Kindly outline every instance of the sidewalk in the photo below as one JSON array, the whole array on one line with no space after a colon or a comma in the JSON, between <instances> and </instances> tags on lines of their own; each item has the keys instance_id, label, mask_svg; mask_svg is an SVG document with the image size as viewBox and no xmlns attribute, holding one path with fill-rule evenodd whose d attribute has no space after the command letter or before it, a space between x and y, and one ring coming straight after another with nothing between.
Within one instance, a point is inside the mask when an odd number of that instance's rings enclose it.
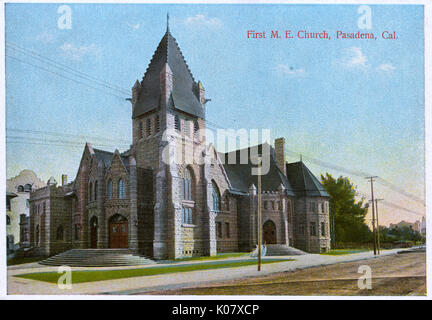
<instances>
[{"instance_id":1,"label":"sidewalk","mask_svg":"<svg viewBox=\"0 0 432 320\"><path fill-rule=\"evenodd\" d=\"M89 295L102 294L127 294L142 293L160 290L191 287L213 282L239 279L243 278L260 276L299 269L374 258L373 251L352 254L335 256L311 254L296 256L272 257L266 257L262 259L275 258L291 258L296 260L263 265L259 273L255 265L243 267L196 271L130 278L74 284L71 290L60 290L56 284L14 277L19 274L42 272L57 272L57 267L48 267L39 265L35 263L24 265L8 267L8 295L30 295L34 294L47 295L68 295L85 294ZM409 249L382 250L381 256L395 254L399 251L410 250ZM127 269L135 269L143 266L96 268L98 270ZM185 261L178 264L195 263L205 263L210 261ZM95 268L72 268L72 270L96 270ZM227 260L245 259L241 258L228 258ZM169 264L157 264L163 266ZM155 265L145 266L150 267Z\"/></svg>"}]
</instances>

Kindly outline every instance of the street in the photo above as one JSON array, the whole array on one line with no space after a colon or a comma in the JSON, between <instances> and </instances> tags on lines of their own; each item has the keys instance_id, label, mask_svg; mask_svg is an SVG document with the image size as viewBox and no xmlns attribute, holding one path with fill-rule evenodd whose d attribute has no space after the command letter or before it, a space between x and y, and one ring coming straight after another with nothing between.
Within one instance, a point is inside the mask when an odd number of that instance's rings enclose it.
<instances>
[{"instance_id":1,"label":"street","mask_svg":"<svg viewBox=\"0 0 432 320\"><path fill-rule=\"evenodd\" d=\"M359 261L342 263L310 268L289 272L278 273L261 277L256 277L238 280L216 282L192 288L147 292L143 294L184 295L372 295L426 295L426 252L407 252L402 254L397 254ZM372 271L372 289L359 289L358 280L361 275L358 271L361 265L368 265Z\"/></svg>"}]
</instances>

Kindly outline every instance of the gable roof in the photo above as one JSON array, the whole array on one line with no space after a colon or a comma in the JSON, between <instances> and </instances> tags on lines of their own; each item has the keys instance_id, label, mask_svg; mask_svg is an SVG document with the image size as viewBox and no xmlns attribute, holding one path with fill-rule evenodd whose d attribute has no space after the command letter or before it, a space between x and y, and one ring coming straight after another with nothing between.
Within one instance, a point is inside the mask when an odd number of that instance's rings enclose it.
<instances>
[{"instance_id":1,"label":"gable roof","mask_svg":"<svg viewBox=\"0 0 432 320\"><path fill-rule=\"evenodd\" d=\"M320 182L306 166L301 160L300 162L290 163L286 163L286 170L288 179L293 189L297 196L318 196L329 197L329 195L322 184Z\"/></svg>"},{"instance_id":2,"label":"gable roof","mask_svg":"<svg viewBox=\"0 0 432 320\"><path fill-rule=\"evenodd\" d=\"M112 161L115 153L103 150L93 148L93 150L95 154L97 160L103 162L105 167L107 168L111 167ZM127 171L129 172L129 165L128 156L124 155L120 155L120 158Z\"/></svg>"},{"instance_id":3,"label":"gable roof","mask_svg":"<svg viewBox=\"0 0 432 320\"><path fill-rule=\"evenodd\" d=\"M220 156L225 162L224 167L232 187L232 191L244 193L244 194L249 193L249 189L252 184L257 185L257 176L252 174L252 168L256 168L256 166L251 160L251 154L262 154L262 144L247 148L248 159L246 164L240 164L240 156L241 152L246 152L246 149L242 149L226 153L221 153ZM262 176L262 191L278 191L279 185L284 185L286 194L294 196L293 190L289 182L277 166L275 159L274 149L268 145L270 152L270 165L268 173ZM235 152L236 158L236 164L229 164L228 161L229 154L233 155Z\"/></svg>"},{"instance_id":4,"label":"gable roof","mask_svg":"<svg viewBox=\"0 0 432 320\"><path fill-rule=\"evenodd\" d=\"M138 100L135 105L133 113L133 119L147 112L155 110L159 107L161 94L160 83L160 74L167 63L173 74L172 105L177 109L197 117L204 118L204 110L196 93L198 84L195 81L191 72L175 39L168 29L161 40L151 60L141 83L142 88Z\"/></svg>"}]
</instances>

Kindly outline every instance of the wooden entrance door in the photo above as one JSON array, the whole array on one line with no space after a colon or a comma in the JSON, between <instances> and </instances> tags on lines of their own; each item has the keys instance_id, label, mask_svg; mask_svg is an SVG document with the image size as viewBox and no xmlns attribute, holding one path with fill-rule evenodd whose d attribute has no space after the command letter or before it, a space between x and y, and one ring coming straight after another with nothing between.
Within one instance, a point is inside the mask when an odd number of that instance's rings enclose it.
<instances>
[{"instance_id":1,"label":"wooden entrance door","mask_svg":"<svg viewBox=\"0 0 432 320\"><path fill-rule=\"evenodd\" d=\"M273 221L269 220L265 222L263 226L263 239L264 243L269 244L275 244L277 243L276 236L276 227Z\"/></svg>"},{"instance_id":2,"label":"wooden entrance door","mask_svg":"<svg viewBox=\"0 0 432 320\"><path fill-rule=\"evenodd\" d=\"M90 248L97 248L98 234L98 224L97 217L93 217L90 221Z\"/></svg>"},{"instance_id":3,"label":"wooden entrance door","mask_svg":"<svg viewBox=\"0 0 432 320\"><path fill-rule=\"evenodd\" d=\"M109 248L128 248L128 223L127 219L120 215L116 214L110 219L109 226Z\"/></svg>"}]
</instances>

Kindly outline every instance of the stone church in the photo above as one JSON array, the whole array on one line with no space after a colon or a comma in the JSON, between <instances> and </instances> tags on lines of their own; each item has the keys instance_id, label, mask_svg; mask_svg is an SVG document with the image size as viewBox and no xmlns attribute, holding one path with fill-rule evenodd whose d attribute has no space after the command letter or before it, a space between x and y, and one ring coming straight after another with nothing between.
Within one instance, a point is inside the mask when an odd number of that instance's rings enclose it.
<instances>
[{"instance_id":1,"label":"stone church","mask_svg":"<svg viewBox=\"0 0 432 320\"><path fill-rule=\"evenodd\" d=\"M262 227L263 241L267 244L281 244L316 253L328 250L330 245L329 214L329 196L319 181L302 162L287 163L285 159L285 139L275 139L274 147L266 144L222 154L206 144L206 101L203 83L195 80L176 41L167 27L142 80L136 82L132 89L132 143L130 149L122 153L117 150L111 152L93 148L90 143L86 143L75 180L68 184L64 175L60 186L52 177L46 186L31 193L30 234L31 245L38 255L50 256L73 248L126 248L154 259L171 259L189 256L206 256L222 252L250 252L257 246L257 176L252 173L255 153L269 158L269 166L262 178ZM229 161L230 157L239 158L246 153L246 161Z\"/></svg>"}]
</instances>

